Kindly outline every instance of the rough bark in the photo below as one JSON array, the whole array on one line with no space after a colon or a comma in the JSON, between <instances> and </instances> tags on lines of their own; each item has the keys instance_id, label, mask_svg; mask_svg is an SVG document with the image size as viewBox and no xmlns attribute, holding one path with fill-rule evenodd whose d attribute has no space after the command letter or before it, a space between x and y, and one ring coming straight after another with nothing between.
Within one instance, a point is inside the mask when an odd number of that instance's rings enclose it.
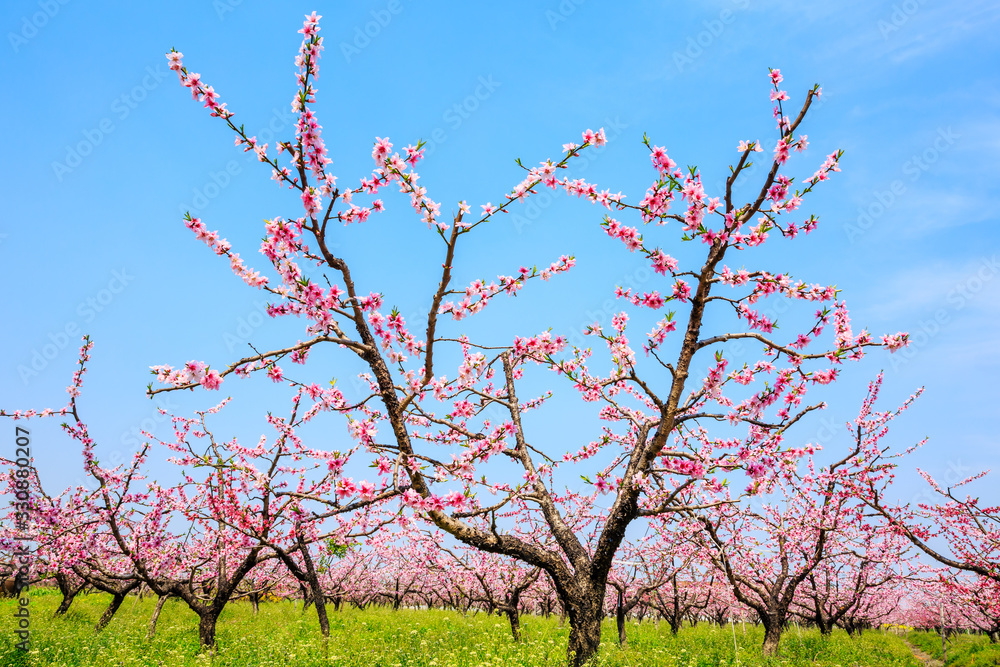
<instances>
[{"instance_id":1,"label":"rough bark","mask_svg":"<svg viewBox=\"0 0 1000 667\"><path fill-rule=\"evenodd\" d=\"M521 593L525 589L518 587L514 587L508 594L504 610L510 623L513 640L519 643L521 639L520 630L519 609ZM537 571L534 576L529 579L533 582L537 577Z\"/></svg>"},{"instance_id":2,"label":"rough bark","mask_svg":"<svg viewBox=\"0 0 1000 667\"><path fill-rule=\"evenodd\" d=\"M314 562L309 552L308 545L301 531L301 523L296 522L296 540L297 548L303 556L302 568L292 557L292 553L282 548L278 545L271 545L273 550L292 575L298 580L304 601L303 613L308 605L309 598L316 606L317 616L321 631L325 638L329 639L329 623L326 605L327 598L322 589ZM335 607L339 612L342 601L342 596L338 594L334 599ZM364 607L354 602L360 609Z\"/></svg>"},{"instance_id":3,"label":"rough bark","mask_svg":"<svg viewBox=\"0 0 1000 667\"><path fill-rule=\"evenodd\" d=\"M776 620L770 620L764 622L765 632L765 636L762 651L763 656L772 656L776 655L778 650L782 631L782 624Z\"/></svg>"},{"instance_id":4,"label":"rough bark","mask_svg":"<svg viewBox=\"0 0 1000 667\"><path fill-rule=\"evenodd\" d=\"M303 602L302 613L305 613L310 605L313 601L312 599L311 592L307 586L300 582L300 591L302 598Z\"/></svg>"},{"instance_id":5,"label":"rough bark","mask_svg":"<svg viewBox=\"0 0 1000 667\"><path fill-rule=\"evenodd\" d=\"M311 592L313 601L315 605L319 624L323 636L328 639L330 634L329 621L326 606L326 599L319 581L319 577L307 545L304 538L297 528L297 539L302 555L307 583Z\"/></svg>"},{"instance_id":6,"label":"rough bark","mask_svg":"<svg viewBox=\"0 0 1000 667\"><path fill-rule=\"evenodd\" d=\"M158 618L166 601L169 596L159 596L158 600L153 613L151 616L148 626L147 639L152 639L155 635Z\"/></svg>"},{"instance_id":7,"label":"rough bark","mask_svg":"<svg viewBox=\"0 0 1000 667\"><path fill-rule=\"evenodd\" d=\"M57 617L66 613L78 593L86 586L86 582L82 580L79 585L74 585L69 576L64 574L58 574L55 576L58 587L62 595L62 599L53 616Z\"/></svg>"},{"instance_id":8,"label":"rough bark","mask_svg":"<svg viewBox=\"0 0 1000 667\"><path fill-rule=\"evenodd\" d=\"M125 598L125 593L115 593L111 602L98 621L95 627L95 632L101 632L110 622L121 605Z\"/></svg>"},{"instance_id":9,"label":"rough bark","mask_svg":"<svg viewBox=\"0 0 1000 667\"><path fill-rule=\"evenodd\" d=\"M54 612L53 617L57 617L66 613L75 598L77 591L73 591L69 592L63 592L63 596L60 604Z\"/></svg>"},{"instance_id":10,"label":"rough bark","mask_svg":"<svg viewBox=\"0 0 1000 667\"><path fill-rule=\"evenodd\" d=\"M508 607L505 612L510 624L513 639L516 643L521 641L520 627L519 614L516 608Z\"/></svg>"},{"instance_id":11,"label":"rough bark","mask_svg":"<svg viewBox=\"0 0 1000 667\"><path fill-rule=\"evenodd\" d=\"M215 641L216 625L221 609L216 610L214 606L200 615L199 626L199 638L203 650L213 651L215 647Z\"/></svg>"},{"instance_id":12,"label":"rough bark","mask_svg":"<svg viewBox=\"0 0 1000 667\"><path fill-rule=\"evenodd\" d=\"M583 667L596 653L599 647L601 639L601 613L591 608L584 608L570 613L570 634L567 652L568 663L570 667Z\"/></svg>"}]
</instances>

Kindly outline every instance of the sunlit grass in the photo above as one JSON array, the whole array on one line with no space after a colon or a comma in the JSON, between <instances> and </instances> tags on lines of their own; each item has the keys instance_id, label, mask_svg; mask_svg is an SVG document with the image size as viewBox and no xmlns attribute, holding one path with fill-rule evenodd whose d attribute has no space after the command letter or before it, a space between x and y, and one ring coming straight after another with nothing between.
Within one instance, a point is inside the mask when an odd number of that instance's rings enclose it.
<instances>
[{"instance_id":1,"label":"sunlit grass","mask_svg":"<svg viewBox=\"0 0 1000 667\"><path fill-rule=\"evenodd\" d=\"M62 619L51 619L59 598L54 591L36 591L31 598L32 648L27 657L14 648L13 600L0 600L0 665L41 665L115 667L138 665L238 667L335 665L341 667L476 667L547 666L564 664L569 629L560 626L558 618L522 617L522 643L513 643L506 619L481 613L466 616L454 611L400 610L395 612L382 608L330 610L331 640L325 648L313 608L304 614L290 602L266 603L256 615L247 602L228 605L217 625L218 652L214 657L199 653L196 616L180 600L166 602L153 640L146 640L147 624L156 599L128 599L105 632L95 636L93 626L111 597L103 594L81 595ZM703 623L672 638L667 623L629 623L629 645L623 650L617 646L617 634L611 622L605 622L601 652L592 664L596 667L719 667L723 666L914 667L918 665L900 638L872 631L855 640L840 632L825 640L816 631L792 628L784 635L779 657L767 660L760 657L761 629L751 625L720 628ZM734 656L734 631L739 653Z\"/></svg>"},{"instance_id":2,"label":"sunlit grass","mask_svg":"<svg viewBox=\"0 0 1000 667\"><path fill-rule=\"evenodd\" d=\"M952 667L983 667L1000 665L1000 645L990 643L987 636L958 634L950 637L946 643L948 652L948 659L947 666ZM936 633L920 632L911 632L907 637L909 641L931 656L938 659L943 659L943 649L940 635Z\"/></svg>"}]
</instances>

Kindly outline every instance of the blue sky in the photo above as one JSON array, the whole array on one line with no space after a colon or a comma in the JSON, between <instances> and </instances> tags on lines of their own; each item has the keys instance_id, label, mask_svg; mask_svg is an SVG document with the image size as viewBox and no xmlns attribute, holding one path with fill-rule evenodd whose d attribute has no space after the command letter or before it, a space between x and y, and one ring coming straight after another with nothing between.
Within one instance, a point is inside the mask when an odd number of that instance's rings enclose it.
<instances>
[{"instance_id":1,"label":"blue sky","mask_svg":"<svg viewBox=\"0 0 1000 667\"><path fill-rule=\"evenodd\" d=\"M897 447L930 436L930 445L910 458L896 488L902 499L917 498L924 488L912 469L917 464L947 483L998 463L995 430L1000 366L997 157L1000 144L997 25L1000 9L992 2L799 2L751 0L694 3L557 1L454 4L391 2L261 4L237 0L143 4L45 0L3 3L0 63L8 92L0 109L7 138L0 244L3 312L0 405L6 409L60 407L75 363L78 332L90 333L96 344L82 404L107 462L131 451L139 427L167 435L144 391L150 365L199 359L222 367L249 349L304 339L301 323L263 321L261 294L246 287L181 224L183 210L199 216L259 268L263 217L299 215L298 197L273 185L266 170L233 146L233 135L180 88L163 55L173 46L220 94L251 134L293 136L294 59L303 15L318 10L325 42L316 106L336 173L349 184L371 172L371 142L387 135L398 145L430 141L420 173L431 197L453 211L459 200L496 203L521 177L514 158L533 164L552 156L587 128L605 127L610 144L577 166L575 174L638 201L654 176L641 140L644 132L682 165L699 164L710 196L716 196L741 138L775 142L767 67L781 68L794 109L815 82L824 92L805 124L811 149L788 164L799 180L811 174L828 153L843 147L842 172L806 200L804 211L821 216L815 233L757 256L751 265L842 288L855 324L877 334L911 331L915 344L905 353L872 352L822 395L831 407L797 434L832 449L845 444L839 425L856 413L868 381L885 368L884 408L893 407L921 385L927 392L890 432ZM471 239L457 269L456 285L575 254L578 268L458 328L496 344L547 328L567 336L613 314L607 303L615 284L654 285L646 265L600 232L601 210L558 194L518 210ZM385 192L389 212L370 225L345 230L336 242L366 290L382 291L406 315L427 307L441 251L400 194ZM285 412L288 392L264 382L232 382L231 431L256 440L267 408ZM54 423L35 423L35 456L51 490L80 480L80 456ZM559 451L574 450L594 433L587 422L567 424L572 388L549 382L558 399L535 426ZM222 397L203 393L166 396L166 405L185 415ZM332 355L318 373L348 379L357 366ZM673 228L658 243L681 258L699 249L679 248ZM170 473L158 453L152 476ZM982 495L996 494L994 483L979 483ZM332 449L341 434L324 432Z\"/></svg>"}]
</instances>

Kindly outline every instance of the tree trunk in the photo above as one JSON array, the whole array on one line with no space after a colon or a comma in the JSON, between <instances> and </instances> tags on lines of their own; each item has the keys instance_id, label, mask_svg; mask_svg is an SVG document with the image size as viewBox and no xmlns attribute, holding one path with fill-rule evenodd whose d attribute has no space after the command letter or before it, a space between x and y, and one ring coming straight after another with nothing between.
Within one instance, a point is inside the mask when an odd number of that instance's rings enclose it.
<instances>
[{"instance_id":1,"label":"tree trunk","mask_svg":"<svg viewBox=\"0 0 1000 667\"><path fill-rule=\"evenodd\" d=\"M76 593L75 591L67 593L63 593L63 597L59 606L56 610L53 616L56 617L60 616L66 613L75 597Z\"/></svg>"},{"instance_id":2,"label":"tree trunk","mask_svg":"<svg viewBox=\"0 0 1000 667\"><path fill-rule=\"evenodd\" d=\"M516 643L521 641L519 612L518 607L519 607L521 594L520 590L515 590L508 594L504 611L510 623L513 639Z\"/></svg>"},{"instance_id":3,"label":"tree trunk","mask_svg":"<svg viewBox=\"0 0 1000 667\"><path fill-rule=\"evenodd\" d=\"M669 619L672 635L676 636L682 623L679 594L679 592L676 573L672 578L672 586L673 594L671 615Z\"/></svg>"},{"instance_id":4,"label":"tree trunk","mask_svg":"<svg viewBox=\"0 0 1000 667\"><path fill-rule=\"evenodd\" d=\"M95 628L95 632L101 632L109 623L121 605L125 598L125 593L117 593L113 595L113 599L100 618Z\"/></svg>"},{"instance_id":5,"label":"tree trunk","mask_svg":"<svg viewBox=\"0 0 1000 667\"><path fill-rule=\"evenodd\" d=\"M581 667L597 653L601 639L601 628L603 596L593 593L590 597L595 599L575 604L567 603L570 625L570 635L567 649L568 663L569 667Z\"/></svg>"},{"instance_id":6,"label":"tree trunk","mask_svg":"<svg viewBox=\"0 0 1000 667\"><path fill-rule=\"evenodd\" d=\"M627 644L626 627L625 623L626 617L623 595L623 592L619 589L617 593L618 597L617 598L616 619L618 634L619 645L624 648Z\"/></svg>"},{"instance_id":7,"label":"tree trunk","mask_svg":"<svg viewBox=\"0 0 1000 667\"><path fill-rule=\"evenodd\" d=\"M147 639L152 639L155 635L157 621L166 600L168 596L164 595L159 597L157 603L148 625Z\"/></svg>"},{"instance_id":8,"label":"tree trunk","mask_svg":"<svg viewBox=\"0 0 1000 667\"><path fill-rule=\"evenodd\" d=\"M521 641L519 615L518 611L515 607L506 607L505 612L510 624L513 639L516 643Z\"/></svg>"},{"instance_id":9,"label":"tree trunk","mask_svg":"<svg viewBox=\"0 0 1000 667\"><path fill-rule=\"evenodd\" d=\"M73 601L79 589L73 590L72 588L68 588L62 590L62 601L52 617L57 617L66 613ZM62 586L60 586L61 590Z\"/></svg>"},{"instance_id":10,"label":"tree trunk","mask_svg":"<svg viewBox=\"0 0 1000 667\"><path fill-rule=\"evenodd\" d=\"M775 619L765 622L765 636L762 651L763 656L775 656L777 653L782 632L782 624Z\"/></svg>"},{"instance_id":11,"label":"tree trunk","mask_svg":"<svg viewBox=\"0 0 1000 667\"><path fill-rule=\"evenodd\" d=\"M329 639L330 632L328 616L326 606L326 598L322 589L317 571L307 545L302 535L297 529L297 540L300 546L306 572L305 572L312 599L316 607L317 615L321 631L325 639Z\"/></svg>"},{"instance_id":12,"label":"tree trunk","mask_svg":"<svg viewBox=\"0 0 1000 667\"><path fill-rule=\"evenodd\" d=\"M219 612L215 611L208 611L200 616L199 631L200 642L203 650L214 650L215 646L215 641L216 623L218 618Z\"/></svg>"},{"instance_id":13,"label":"tree trunk","mask_svg":"<svg viewBox=\"0 0 1000 667\"><path fill-rule=\"evenodd\" d=\"M69 576L65 574L60 573L55 575L58 587L63 597L61 603L54 613L53 617L57 617L66 613L76 596L86 585L86 581L82 580L79 586L74 587Z\"/></svg>"}]
</instances>

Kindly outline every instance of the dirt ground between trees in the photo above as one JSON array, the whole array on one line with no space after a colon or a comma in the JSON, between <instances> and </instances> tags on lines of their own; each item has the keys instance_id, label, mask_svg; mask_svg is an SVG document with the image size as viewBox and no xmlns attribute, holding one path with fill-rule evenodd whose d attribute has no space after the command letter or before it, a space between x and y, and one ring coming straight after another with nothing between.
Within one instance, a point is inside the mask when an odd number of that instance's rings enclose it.
<instances>
[{"instance_id":1,"label":"dirt ground between trees","mask_svg":"<svg viewBox=\"0 0 1000 667\"><path fill-rule=\"evenodd\" d=\"M909 642L906 642L916 658L926 667L944 667L944 663L941 661L931 657Z\"/></svg>"}]
</instances>

